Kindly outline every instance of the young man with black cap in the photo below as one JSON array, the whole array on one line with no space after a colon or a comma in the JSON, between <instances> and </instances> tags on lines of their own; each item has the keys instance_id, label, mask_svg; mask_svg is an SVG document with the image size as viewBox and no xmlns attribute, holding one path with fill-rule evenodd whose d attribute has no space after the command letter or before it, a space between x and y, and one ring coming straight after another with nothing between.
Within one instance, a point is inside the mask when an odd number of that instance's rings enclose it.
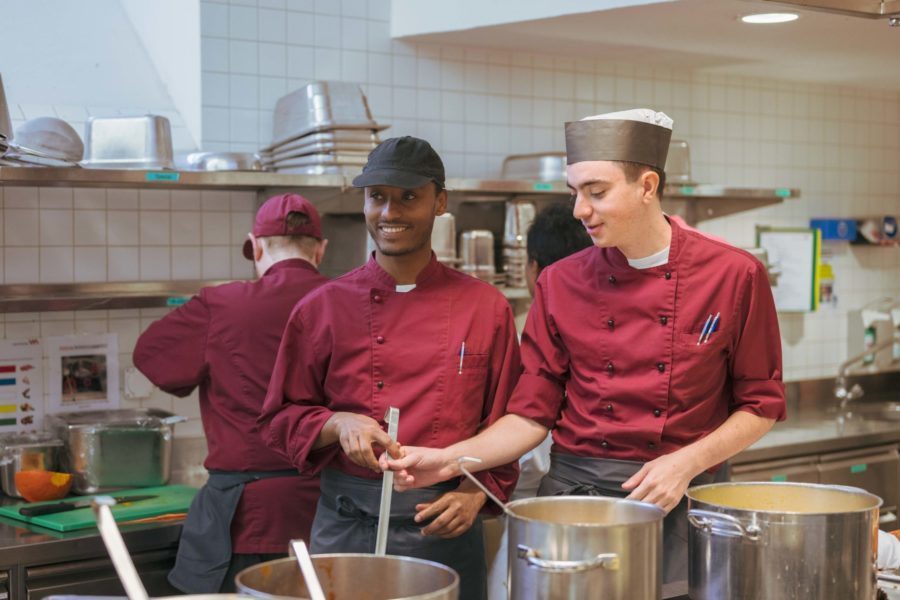
<instances>
[{"instance_id":1,"label":"young man with black cap","mask_svg":"<svg viewBox=\"0 0 900 600\"><path fill-rule=\"evenodd\" d=\"M313 527L311 546L313 552L374 552L382 476L375 449L398 450L381 425L388 407L400 409L398 441L403 444L448 445L471 436L502 415L520 372L518 345L510 305L494 286L441 265L430 248L433 220L447 209L443 163L427 141L411 137L388 139L372 151L363 172L352 184L365 189L364 212L368 230L377 247L368 263L325 285L298 304L288 323L260 421L268 444L287 453L294 464L304 472L321 472L321 495ZM471 481L458 479L393 497L386 553L436 560L455 569L461 576L461 599L484 598L486 566L479 513L487 498ZM501 498L507 498L517 478L516 464L506 464L478 474L483 483Z\"/></svg>"},{"instance_id":2,"label":"young man with black cap","mask_svg":"<svg viewBox=\"0 0 900 600\"><path fill-rule=\"evenodd\" d=\"M257 212L252 232L244 244L243 255L253 262L258 278L201 289L197 296L154 323L140 336L134 351L134 365L162 390L183 398L199 387L200 409L209 452L204 464L211 476L192 504L183 530L175 566L168 578L173 585L186 593L210 593L234 590L234 575L243 568L285 554L292 538L308 538L318 494L318 479L299 474L288 460L265 445L256 426L284 327L296 302L328 280L316 271L328 243L322 235L319 215L313 205L302 196L288 193L269 198Z\"/></svg>"},{"instance_id":3,"label":"young man with black cap","mask_svg":"<svg viewBox=\"0 0 900 600\"><path fill-rule=\"evenodd\" d=\"M785 412L778 322L765 268L748 253L683 226L663 213L660 204L672 120L662 113L637 108L566 123L567 182L575 200L574 210L595 245L547 268L538 279L534 303L522 337L523 372L509 405L509 415L474 439L440 451L404 448L408 456L392 463L400 487L425 484L457 474L455 456L470 455L485 458L484 467L505 462L537 445L551 429L554 443L550 471L541 483L540 495L584 493L627 497L657 504L668 513L664 526L664 581L687 579L687 525L683 497L688 485L711 482L720 464L761 437Z\"/></svg>"}]
</instances>

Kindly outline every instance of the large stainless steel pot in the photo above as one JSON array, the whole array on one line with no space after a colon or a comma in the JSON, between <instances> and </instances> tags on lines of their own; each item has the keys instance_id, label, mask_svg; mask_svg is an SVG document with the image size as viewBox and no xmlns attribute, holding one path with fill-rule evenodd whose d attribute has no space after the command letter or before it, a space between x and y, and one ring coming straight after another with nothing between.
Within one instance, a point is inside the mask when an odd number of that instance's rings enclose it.
<instances>
[{"instance_id":1,"label":"large stainless steel pot","mask_svg":"<svg viewBox=\"0 0 900 600\"><path fill-rule=\"evenodd\" d=\"M635 501L601 497L554 496L524 499L507 504L509 553L509 586L511 600L602 598L606 600L658 600L661 596L662 526L664 512L654 505Z\"/></svg>"},{"instance_id":2,"label":"large stainless steel pot","mask_svg":"<svg viewBox=\"0 0 900 600\"><path fill-rule=\"evenodd\" d=\"M794 483L743 482L706 485L688 489L689 551L689 593L692 600L864 600L873 600L877 591L875 559L880 498L858 488Z\"/></svg>"},{"instance_id":3,"label":"large stainless steel pot","mask_svg":"<svg viewBox=\"0 0 900 600\"><path fill-rule=\"evenodd\" d=\"M326 597L331 600L457 600L459 593L459 578L455 571L441 564L415 558L396 556L379 556L367 554L323 554L312 556L312 561ZM237 589L241 593L268 600L278 598L309 598L297 560L292 557L262 563L241 571L235 579Z\"/></svg>"}]
</instances>

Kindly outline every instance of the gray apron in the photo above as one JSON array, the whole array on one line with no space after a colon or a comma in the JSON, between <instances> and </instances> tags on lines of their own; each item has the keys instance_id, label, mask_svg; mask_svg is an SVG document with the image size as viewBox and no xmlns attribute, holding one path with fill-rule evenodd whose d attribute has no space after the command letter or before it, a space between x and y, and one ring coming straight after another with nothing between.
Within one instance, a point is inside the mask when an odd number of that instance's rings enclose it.
<instances>
[{"instance_id":1,"label":"gray apron","mask_svg":"<svg viewBox=\"0 0 900 600\"><path fill-rule=\"evenodd\" d=\"M232 558L231 545L231 523L245 484L262 479L299 475L296 470L252 472L231 472L210 470L208 481L199 491L192 502L182 529L175 565L168 575L169 582L184 593L194 594L219 592L223 585Z\"/></svg>"},{"instance_id":2,"label":"gray apron","mask_svg":"<svg viewBox=\"0 0 900 600\"><path fill-rule=\"evenodd\" d=\"M629 494L620 485L640 470L644 463L635 461L589 458L551 452L551 465L548 474L543 478L537 496L571 495L603 496L624 498ZM687 499L683 497L681 501L665 518L663 524L663 583L686 580L688 575L688 523L686 518L687 508ZM721 467L715 475L704 472L690 482L691 486L727 480L727 468Z\"/></svg>"},{"instance_id":3,"label":"gray apron","mask_svg":"<svg viewBox=\"0 0 900 600\"><path fill-rule=\"evenodd\" d=\"M452 481L425 488L393 494L387 544L387 555L407 556L438 562L454 569L460 576L460 599L483 600L486 596L486 566L481 517L477 517L472 527L460 536L450 539L422 535L421 530L428 522L415 523L413 519L417 504L430 502L439 496L458 487L458 482ZM321 474L320 481L321 493L312 527L310 550L313 554L330 553L374 553L381 495L381 480L367 479L348 475L333 469L326 469Z\"/></svg>"}]
</instances>

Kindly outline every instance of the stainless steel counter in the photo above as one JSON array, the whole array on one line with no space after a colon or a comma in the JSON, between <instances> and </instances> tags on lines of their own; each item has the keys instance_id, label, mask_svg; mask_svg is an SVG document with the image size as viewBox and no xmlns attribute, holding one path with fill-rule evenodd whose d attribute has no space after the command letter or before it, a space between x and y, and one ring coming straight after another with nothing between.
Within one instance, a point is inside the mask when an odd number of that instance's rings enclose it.
<instances>
[{"instance_id":1,"label":"stainless steel counter","mask_svg":"<svg viewBox=\"0 0 900 600\"><path fill-rule=\"evenodd\" d=\"M860 409L900 401L900 371L874 374L850 375L850 383L860 383L866 392L864 397L847 405L851 416L841 424L837 418L837 402L834 396L834 378L786 383L787 419L775 425L764 437L731 460L732 465L826 453L900 442L900 420L879 418L876 413Z\"/></svg>"},{"instance_id":2,"label":"stainless steel counter","mask_svg":"<svg viewBox=\"0 0 900 600\"><path fill-rule=\"evenodd\" d=\"M123 595L124 591L118 581L98 531L94 528L62 533L0 517L0 586L10 600L36 599L53 594ZM172 522L123 525L120 530L150 595L169 595L177 592L165 581L165 575L173 564L181 528L181 521Z\"/></svg>"},{"instance_id":3,"label":"stainless steel counter","mask_svg":"<svg viewBox=\"0 0 900 600\"><path fill-rule=\"evenodd\" d=\"M789 413L787 421L776 424L771 431L758 441L732 459L732 464L739 464L852 449L861 447L900 442L900 421L861 419L850 419L841 426L836 419L836 414L823 411L805 413L794 418Z\"/></svg>"}]
</instances>

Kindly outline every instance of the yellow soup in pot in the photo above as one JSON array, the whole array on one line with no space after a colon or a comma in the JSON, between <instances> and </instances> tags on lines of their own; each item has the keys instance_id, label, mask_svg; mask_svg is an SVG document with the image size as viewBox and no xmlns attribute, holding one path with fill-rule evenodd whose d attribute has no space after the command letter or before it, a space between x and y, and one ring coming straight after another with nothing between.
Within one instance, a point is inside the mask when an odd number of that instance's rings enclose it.
<instances>
[{"instance_id":1,"label":"yellow soup in pot","mask_svg":"<svg viewBox=\"0 0 900 600\"><path fill-rule=\"evenodd\" d=\"M880 504L880 499L861 490L858 492L833 486L817 486L759 483L761 484L721 484L689 490L688 496L697 501L729 508L751 511L784 512L807 514L823 514L862 511L877 508Z\"/></svg>"}]
</instances>

